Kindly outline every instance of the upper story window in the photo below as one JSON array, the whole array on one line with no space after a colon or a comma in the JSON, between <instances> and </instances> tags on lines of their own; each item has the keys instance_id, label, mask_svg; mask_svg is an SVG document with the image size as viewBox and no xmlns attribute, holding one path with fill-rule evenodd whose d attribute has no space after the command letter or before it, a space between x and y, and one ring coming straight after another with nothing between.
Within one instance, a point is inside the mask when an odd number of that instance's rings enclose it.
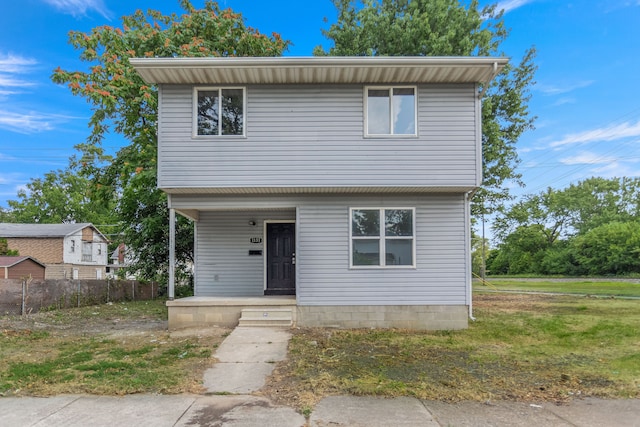
<instances>
[{"instance_id":1,"label":"upper story window","mask_svg":"<svg viewBox=\"0 0 640 427\"><path fill-rule=\"evenodd\" d=\"M194 136L219 136L238 135L243 136L245 132L245 88L195 88L194 91Z\"/></svg>"},{"instance_id":2,"label":"upper story window","mask_svg":"<svg viewBox=\"0 0 640 427\"><path fill-rule=\"evenodd\" d=\"M365 122L366 136L416 136L416 114L417 110L416 103L416 87L365 87L365 109L366 113Z\"/></svg>"},{"instance_id":3,"label":"upper story window","mask_svg":"<svg viewBox=\"0 0 640 427\"><path fill-rule=\"evenodd\" d=\"M351 213L351 267L375 266L380 267L415 267L415 208L352 208Z\"/></svg>"},{"instance_id":4,"label":"upper story window","mask_svg":"<svg viewBox=\"0 0 640 427\"><path fill-rule=\"evenodd\" d=\"M92 250L92 243L90 242L83 242L82 245L82 261L85 262L91 262L93 261Z\"/></svg>"}]
</instances>

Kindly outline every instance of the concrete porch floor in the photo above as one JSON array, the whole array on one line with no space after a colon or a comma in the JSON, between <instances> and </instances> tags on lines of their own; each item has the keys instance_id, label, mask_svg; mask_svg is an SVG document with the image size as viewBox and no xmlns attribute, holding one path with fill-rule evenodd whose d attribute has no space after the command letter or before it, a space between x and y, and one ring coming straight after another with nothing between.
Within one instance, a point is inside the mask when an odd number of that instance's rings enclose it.
<instances>
[{"instance_id":1,"label":"concrete porch floor","mask_svg":"<svg viewBox=\"0 0 640 427\"><path fill-rule=\"evenodd\" d=\"M292 308L293 323L295 324L296 308L297 301L295 296L270 296L248 297L206 297L201 296L182 298L165 302L168 309L168 326L170 330L192 327L212 326L231 327L237 327L243 309L262 309L267 310L277 308Z\"/></svg>"}]
</instances>

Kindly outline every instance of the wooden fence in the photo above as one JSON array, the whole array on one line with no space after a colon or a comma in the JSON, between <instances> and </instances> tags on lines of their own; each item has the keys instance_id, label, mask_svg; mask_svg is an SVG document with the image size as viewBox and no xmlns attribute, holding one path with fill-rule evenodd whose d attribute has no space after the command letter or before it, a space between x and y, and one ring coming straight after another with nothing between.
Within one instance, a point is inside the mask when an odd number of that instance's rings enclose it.
<instances>
[{"instance_id":1,"label":"wooden fence","mask_svg":"<svg viewBox=\"0 0 640 427\"><path fill-rule=\"evenodd\" d=\"M0 315L16 315L33 313L43 310L76 307L113 302L141 300L150 300L158 297L158 285L154 283L144 283L128 280L60 280L0 279Z\"/></svg>"}]
</instances>

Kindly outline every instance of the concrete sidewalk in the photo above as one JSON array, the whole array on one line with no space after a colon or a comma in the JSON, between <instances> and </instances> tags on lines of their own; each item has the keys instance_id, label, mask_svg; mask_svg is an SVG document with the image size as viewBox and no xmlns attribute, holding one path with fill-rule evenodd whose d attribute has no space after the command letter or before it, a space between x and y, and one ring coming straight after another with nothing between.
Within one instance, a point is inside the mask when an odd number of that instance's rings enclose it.
<instances>
[{"instance_id":1,"label":"concrete sidewalk","mask_svg":"<svg viewBox=\"0 0 640 427\"><path fill-rule=\"evenodd\" d=\"M332 427L360 426L364 427L463 426L582 426L629 426L640 427L640 399L618 400L582 399L560 406L548 403L495 402L491 403L465 402L452 404L406 397L391 399L371 397L334 396L323 399L314 409L308 421L292 408L272 404L268 399L249 395L263 386L275 363L286 358L290 334L286 329L237 327L221 344L214 355L218 360L214 367L205 373L204 384L208 392L219 395L131 395L120 397L73 395L66 395L47 398L0 398L0 426L63 426L67 427L112 426L160 427L166 426L283 427Z\"/></svg>"},{"instance_id":2,"label":"concrete sidewalk","mask_svg":"<svg viewBox=\"0 0 640 427\"><path fill-rule=\"evenodd\" d=\"M450 404L405 397L392 399L369 397L335 396L323 399L313 411L306 425L304 417L291 408L274 405L266 399L247 395L208 396L196 395L132 395L121 397L89 396L64 396L46 398L0 398L0 425L15 427L29 426L100 427L134 426L138 427L189 426L259 427L326 427L359 426L363 427L448 426L472 426L476 427L525 426L640 427L640 400L612 400L588 399L578 400L566 405L497 402L490 404L467 402Z\"/></svg>"}]
</instances>

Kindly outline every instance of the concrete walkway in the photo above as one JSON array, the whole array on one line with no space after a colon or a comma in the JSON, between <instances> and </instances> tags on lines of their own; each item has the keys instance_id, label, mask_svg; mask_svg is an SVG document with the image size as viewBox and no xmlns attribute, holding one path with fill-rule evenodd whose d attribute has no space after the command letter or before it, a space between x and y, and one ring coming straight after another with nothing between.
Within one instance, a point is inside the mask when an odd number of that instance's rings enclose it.
<instances>
[{"instance_id":1,"label":"concrete walkway","mask_svg":"<svg viewBox=\"0 0 640 427\"><path fill-rule=\"evenodd\" d=\"M276 363L286 359L288 344L291 334L283 328L249 327L236 327L231 333L220 345L214 355L218 362L210 369L205 372L203 385L209 393L221 393L248 394L258 390L264 386L266 378L272 373Z\"/></svg>"},{"instance_id":2,"label":"concrete walkway","mask_svg":"<svg viewBox=\"0 0 640 427\"><path fill-rule=\"evenodd\" d=\"M214 355L219 362L205 374L204 384L211 395L130 395L121 397L64 395L48 398L0 398L0 426L63 426L67 427L110 426L160 427L164 426L277 427L348 427L481 426L573 426L588 427L603 426L640 427L640 399L619 400L583 399L560 406L548 403L495 402L491 403L467 402L452 404L406 397L391 399L371 397L334 396L323 399L314 409L308 420L291 408L272 404L268 399L249 395L263 386L275 363L286 358L289 333L286 329L237 327L221 344Z\"/></svg>"}]
</instances>

